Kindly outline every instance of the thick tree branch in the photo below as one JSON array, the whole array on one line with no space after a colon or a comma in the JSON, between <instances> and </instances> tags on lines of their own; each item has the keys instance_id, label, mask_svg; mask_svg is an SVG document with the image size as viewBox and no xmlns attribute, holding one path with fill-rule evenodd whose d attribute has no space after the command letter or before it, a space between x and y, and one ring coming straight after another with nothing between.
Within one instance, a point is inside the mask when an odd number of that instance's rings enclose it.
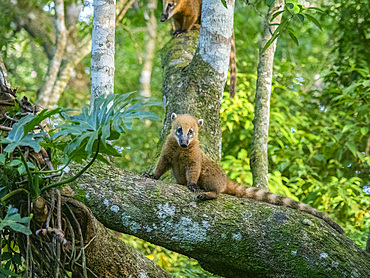
<instances>
[{"instance_id":1,"label":"thick tree branch","mask_svg":"<svg viewBox=\"0 0 370 278\"><path fill-rule=\"evenodd\" d=\"M251 200L238 198L224 195L215 200L198 203L195 195L183 186L153 180L110 167L97 164L77 182L73 186L77 195L92 211L97 219L107 227L118 231L134 235L156 244L197 259L204 268L212 272L228 277L349 277L354 273L359 277L367 277L370 272L370 256L351 241L344 235L339 234L323 221L306 213Z\"/></svg>"}]
</instances>

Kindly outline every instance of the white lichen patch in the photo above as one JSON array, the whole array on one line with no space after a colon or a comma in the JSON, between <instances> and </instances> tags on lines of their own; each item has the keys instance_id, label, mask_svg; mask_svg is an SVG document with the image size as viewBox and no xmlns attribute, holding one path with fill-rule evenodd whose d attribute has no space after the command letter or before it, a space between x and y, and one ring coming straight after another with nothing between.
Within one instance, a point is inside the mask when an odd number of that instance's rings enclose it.
<instances>
[{"instance_id":1,"label":"white lichen patch","mask_svg":"<svg viewBox=\"0 0 370 278\"><path fill-rule=\"evenodd\" d=\"M122 213L121 220L123 225L127 227L132 231L136 233L142 227L138 223L132 220L130 216L125 214L126 213Z\"/></svg>"},{"instance_id":2,"label":"white lichen patch","mask_svg":"<svg viewBox=\"0 0 370 278\"><path fill-rule=\"evenodd\" d=\"M186 62L184 59L180 58L179 59L175 59L170 62L169 65L169 66L173 66Z\"/></svg>"},{"instance_id":3,"label":"white lichen patch","mask_svg":"<svg viewBox=\"0 0 370 278\"><path fill-rule=\"evenodd\" d=\"M147 225L142 227L144 228L143 229L147 232L150 232L154 229L152 228Z\"/></svg>"},{"instance_id":4,"label":"white lichen patch","mask_svg":"<svg viewBox=\"0 0 370 278\"><path fill-rule=\"evenodd\" d=\"M232 239L240 241L242 238L241 234L239 233L234 234L233 232L232 237Z\"/></svg>"},{"instance_id":5,"label":"white lichen patch","mask_svg":"<svg viewBox=\"0 0 370 278\"><path fill-rule=\"evenodd\" d=\"M295 251L291 251L291 253L294 257L297 253L297 250L293 250Z\"/></svg>"},{"instance_id":6,"label":"white lichen patch","mask_svg":"<svg viewBox=\"0 0 370 278\"><path fill-rule=\"evenodd\" d=\"M117 213L119 211L119 207L117 205L113 205L110 209L112 211Z\"/></svg>"},{"instance_id":7,"label":"white lichen patch","mask_svg":"<svg viewBox=\"0 0 370 278\"><path fill-rule=\"evenodd\" d=\"M103 203L105 204L103 205L109 206L109 201L106 199L104 199Z\"/></svg>"},{"instance_id":8,"label":"white lichen patch","mask_svg":"<svg viewBox=\"0 0 370 278\"><path fill-rule=\"evenodd\" d=\"M146 274L148 273L142 272L139 273L139 278L147 278L150 277Z\"/></svg>"},{"instance_id":9,"label":"white lichen patch","mask_svg":"<svg viewBox=\"0 0 370 278\"><path fill-rule=\"evenodd\" d=\"M171 206L167 203L163 204L165 205L159 204L158 206L158 210L156 212L158 216L158 218L163 219L169 216L170 217L172 217L175 213L176 208L173 206Z\"/></svg>"},{"instance_id":10,"label":"white lichen patch","mask_svg":"<svg viewBox=\"0 0 370 278\"><path fill-rule=\"evenodd\" d=\"M173 224L171 228L177 233L173 237L173 239L179 242L181 248L189 251L192 250L192 246L198 244L199 242L203 242L208 241L207 234L207 229L198 223L194 221L189 217L181 217L178 223Z\"/></svg>"},{"instance_id":11,"label":"white lichen patch","mask_svg":"<svg viewBox=\"0 0 370 278\"><path fill-rule=\"evenodd\" d=\"M321 253L320 256L321 260L323 258L327 258L328 256L328 254L326 253Z\"/></svg>"},{"instance_id":12,"label":"white lichen patch","mask_svg":"<svg viewBox=\"0 0 370 278\"><path fill-rule=\"evenodd\" d=\"M210 226L209 222L204 220L203 219L202 224L204 228L209 228Z\"/></svg>"}]
</instances>

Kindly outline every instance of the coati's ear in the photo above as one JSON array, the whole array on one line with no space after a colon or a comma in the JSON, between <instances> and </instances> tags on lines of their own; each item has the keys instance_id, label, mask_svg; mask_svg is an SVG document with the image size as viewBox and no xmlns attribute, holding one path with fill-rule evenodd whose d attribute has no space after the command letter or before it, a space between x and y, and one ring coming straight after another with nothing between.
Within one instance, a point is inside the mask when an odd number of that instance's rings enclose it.
<instances>
[{"instance_id":1,"label":"coati's ear","mask_svg":"<svg viewBox=\"0 0 370 278\"><path fill-rule=\"evenodd\" d=\"M171 119L172 121L176 119L177 118L177 114L176 113L172 113L171 115Z\"/></svg>"},{"instance_id":2,"label":"coati's ear","mask_svg":"<svg viewBox=\"0 0 370 278\"><path fill-rule=\"evenodd\" d=\"M199 119L198 122L198 126L201 127L203 125L204 121L203 119Z\"/></svg>"}]
</instances>

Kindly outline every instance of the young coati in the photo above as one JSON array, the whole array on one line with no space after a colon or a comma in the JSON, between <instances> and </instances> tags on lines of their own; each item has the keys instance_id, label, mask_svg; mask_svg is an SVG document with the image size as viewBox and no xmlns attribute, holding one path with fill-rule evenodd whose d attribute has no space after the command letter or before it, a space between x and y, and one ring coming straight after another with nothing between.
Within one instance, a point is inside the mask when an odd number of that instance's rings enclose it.
<instances>
[{"instance_id":1,"label":"young coati","mask_svg":"<svg viewBox=\"0 0 370 278\"><path fill-rule=\"evenodd\" d=\"M303 211L322 219L340 233L345 233L340 226L323 213L303 203L262 190L255 187L247 187L231 180L227 178L221 167L216 163L210 160L199 147L198 134L198 129L203 123L202 119L197 119L187 114L179 115L171 114L172 124L172 129L165 142L157 165L153 175L149 175L154 179L158 179L167 171L171 169L178 184L184 185L193 192L198 192L200 188L205 191L196 197L200 200L207 200L214 199L220 194L227 194L261 201L276 205L288 207Z\"/></svg>"},{"instance_id":2,"label":"young coati","mask_svg":"<svg viewBox=\"0 0 370 278\"><path fill-rule=\"evenodd\" d=\"M183 33L189 32L193 27L200 28L199 24L201 15L202 4L202 0L163 0L163 12L159 21L163 22L171 18L171 16L174 20L175 30L173 36L177 37ZM234 30L233 28L231 42L230 63L229 61L230 69L230 85L229 89L231 98L234 98L236 89L236 77L237 73L236 62L236 54L235 41Z\"/></svg>"}]
</instances>

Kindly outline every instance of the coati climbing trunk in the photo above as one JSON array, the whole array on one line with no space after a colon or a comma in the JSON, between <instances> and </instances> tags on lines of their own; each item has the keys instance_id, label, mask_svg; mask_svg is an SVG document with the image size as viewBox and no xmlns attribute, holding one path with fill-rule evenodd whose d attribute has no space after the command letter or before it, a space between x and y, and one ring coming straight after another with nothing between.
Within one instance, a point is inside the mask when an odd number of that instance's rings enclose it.
<instances>
[{"instance_id":1,"label":"coati climbing trunk","mask_svg":"<svg viewBox=\"0 0 370 278\"><path fill-rule=\"evenodd\" d=\"M276 0L270 7L268 14L267 22L265 25L264 32L260 47L259 63L257 71L257 79L255 103L255 117L253 121L254 127L252 138L251 156L250 159L251 170L253 175L253 186L261 188L268 189L268 159L267 152L268 134L270 111L270 102L273 66L273 62L277 39L263 52L262 51L267 42L269 41L277 27L276 25L269 25L273 23L276 24L280 23L282 15L279 15L271 21L273 14L284 9L284 0Z\"/></svg>"},{"instance_id":2,"label":"coati climbing trunk","mask_svg":"<svg viewBox=\"0 0 370 278\"><path fill-rule=\"evenodd\" d=\"M171 127L170 115L173 113L182 114L186 113L204 119L204 127L200 133L200 146L211 159L219 161L221 153L221 133L220 110L223 91L227 76L232 35L234 8L234 0L226 1L228 8L224 7L220 0L204 0L202 8L202 25L200 31L194 30L177 38L173 38L162 48L163 82L162 92L166 115L158 149L160 151L166 137Z\"/></svg>"}]
</instances>

